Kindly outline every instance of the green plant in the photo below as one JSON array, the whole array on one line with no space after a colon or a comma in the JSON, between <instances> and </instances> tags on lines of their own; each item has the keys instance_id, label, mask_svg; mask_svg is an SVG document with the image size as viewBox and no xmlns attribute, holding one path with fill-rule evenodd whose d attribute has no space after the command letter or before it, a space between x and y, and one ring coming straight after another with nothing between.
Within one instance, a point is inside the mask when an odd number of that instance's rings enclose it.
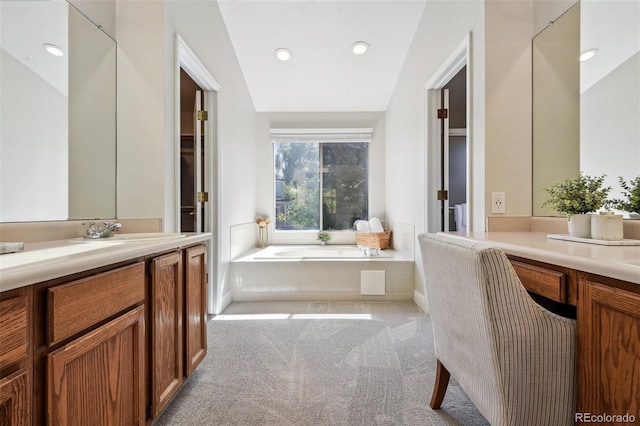
<instances>
[{"instance_id":1,"label":"green plant","mask_svg":"<svg viewBox=\"0 0 640 426\"><path fill-rule=\"evenodd\" d=\"M640 175L628 183L621 177L618 178L620 185L624 191L622 192L625 198L626 199L615 199L611 201L614 208L631 213L640 213Z\"/></svg>"},{"instance_id":2,"label":"green plant","mask_svg":"<svg viewBox=\"0 0 640 426\"><path fill-rule=\"evenodd\" d=\"M543 207L548 206L561 213L564 213L568 215L589 213L594 212L603 207L608 207L612 202L606 199L612 187L603 187L603 183L606 176L593 177L580 172L575 178L566 180L562 182L554 184L544 190L549 193L549 197L542 205Z\"/></svg>"},{"instance_id":3,"label":"green plant","mask_svg":"<svg viewBox=\"0 0 640 426\"><path fill-rule=\"evenodd\" d=\"M329 234L325 232L319 232L317 236L317 240L322 241L327 241L331 238Z\"/></svg>"}]
</instances>

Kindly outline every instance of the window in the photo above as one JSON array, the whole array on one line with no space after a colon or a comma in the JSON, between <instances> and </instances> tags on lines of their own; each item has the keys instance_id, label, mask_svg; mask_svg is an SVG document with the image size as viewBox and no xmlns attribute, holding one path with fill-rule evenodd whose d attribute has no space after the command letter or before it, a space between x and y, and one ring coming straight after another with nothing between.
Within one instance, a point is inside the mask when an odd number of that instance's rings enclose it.
<instances>
[{"instance_id":1,"label":"window","mask_svg":"<svg viewBox=\"0 0 640 426\"><path fill-rule=\"evenodd\" d=\"M343 230L352 229L354 221L368 218L368 164L371 129L339 129L339 132L328 130L294 130L280 129L271 131L274 150L275 217L277 230Z\"/></svg>"}]
</instances>

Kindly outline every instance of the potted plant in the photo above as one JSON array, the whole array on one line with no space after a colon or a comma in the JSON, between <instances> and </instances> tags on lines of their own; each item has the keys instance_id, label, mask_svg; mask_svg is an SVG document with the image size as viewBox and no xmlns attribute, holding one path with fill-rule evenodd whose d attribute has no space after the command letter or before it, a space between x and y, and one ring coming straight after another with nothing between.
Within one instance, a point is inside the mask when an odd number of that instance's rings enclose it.
<instances>
[{"instance_id":1,"label":"potted plant","mask_svg":"<svg viewBox=\"0 0 640 426\"><path fill-rule=\"evenodd\" d=\"M329 241L331 237L330 236L327 232L319 232L317 235L317 240L319 240L321 245L325 245L327 241Z\"/></svg>"},{"instance_id":2,"label":"potted plant","mask_svg":"<svg viewBox=\"0 0 640 426\"><path fill-rule=\"evenodd\" d=\"M621 177L619 177L619 181L620 185L623 189L622 193L625 198L623 199L614 199L612 202L613 207L623 211L628 212L631 219L640 219L640 175L628 183Z\"/></svg>"},{"instance_id":3,"label":"potted plant","mask_svg":"<svg viewBox=\"0 0 640 426\"><path fill-rule=\"evenodd\" d=\"M566 180L562 182L554 184L544 190L549 194L549 198L544 202L542 206L548 206L559 212L567 215L569 232L570 236L585 238L591 238L591 218L589 214L595 212L599 209L606 206L611 203L606 199L612 187L603 187L603 183L606 175L594 177L580 173L575 178Z\"/></svg>"}]
</instances>

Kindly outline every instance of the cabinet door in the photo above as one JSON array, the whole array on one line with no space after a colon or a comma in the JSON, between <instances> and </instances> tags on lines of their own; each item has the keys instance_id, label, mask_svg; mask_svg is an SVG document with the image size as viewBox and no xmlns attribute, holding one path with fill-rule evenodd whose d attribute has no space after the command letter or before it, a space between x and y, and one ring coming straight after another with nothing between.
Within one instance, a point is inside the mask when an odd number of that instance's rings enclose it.
<instances>
[{"instance_id":1,"label":"cabinet door","mask_svg":"<svg viewBox=\"0 0 640 426\"><path fill-rule=\"evenodd\" d=\"M29 321L30 299L27 295L19 294L13 297L8 297L4 293L1 301L0 299L0 370L28 358L30 352L29 347L30 340L29 335Z\"/></svg>"},{"instance_id":2,"label":"cabinet door","mask_svg":"<svg viewBox=\"0 0 640 426\"><path fill-rule=\"evenodd\" d=\"M185 250L185 306L186 310L185 315L185 374L188 377L206 355L207 345L206 316L206 254L205 245L189 248Z\"/></svg>"},{"instance_id":3,"label":"cabinet door","mask_svg":"<svg viewBox=\"0 0 640 426\"><path fill-rule=\"evenodd\" d=\"M178 391L183 381L183 305L182 282L182 255L179 251L170 254L151 259L150 313L151 317L151 373L152 414L155 418Z\"/></svg>"},{"instance_id":4,"label":"cabinet door","mask_svg":"<svg viewBox=\"0 0 640 426\"><path fill-rule=\"evenodd\" d=\"M47 355L47 408L49 425L145 425L144 393L144 307L140 306Z\"/></svg>"},{"instance_id":5,"label":"cabinet door","mask_svg":"<svg viewBox=\"0 0 640 426\"><path fill-rule=\"evenodd\" d=\"M637 417L640 412L640 294L604 285L588 280L581 280L579 290L578 319L578 413L624 415L628 413Z\"/></svg>"},{"instance_id":6,"label":"cabinet door","mask_svg":"<svg viewBox=\"0 0 640 426\"><path fill-rule=\"evenodd\" d=\"M0 380L0 425L23 426L31 425L31 394L29 375L27 368L16 372Z\"/></svg>"}]
</instances>

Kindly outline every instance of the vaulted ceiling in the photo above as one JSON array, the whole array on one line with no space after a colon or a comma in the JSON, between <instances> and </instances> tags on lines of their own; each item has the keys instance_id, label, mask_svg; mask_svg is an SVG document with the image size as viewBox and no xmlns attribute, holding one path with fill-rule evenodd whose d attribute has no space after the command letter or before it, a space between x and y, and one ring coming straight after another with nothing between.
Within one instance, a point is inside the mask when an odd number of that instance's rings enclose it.
<instances>
[{"instance_id":1,"label":"vaulted ceiling","mask_svg":"<svg viewBox=\"0 0 640 426\"><path fill-rule=\"evenodd\" d=\"M426 0L220 0L219 4L236 54L257 111L385 111L422 14ZM293 54L292 59L284 63L276 59L274 51L279 48L288 48ZM365 55L354 55L352 45L358 41L366 41L370 47Z\"/></svg>"}]
</instances>

